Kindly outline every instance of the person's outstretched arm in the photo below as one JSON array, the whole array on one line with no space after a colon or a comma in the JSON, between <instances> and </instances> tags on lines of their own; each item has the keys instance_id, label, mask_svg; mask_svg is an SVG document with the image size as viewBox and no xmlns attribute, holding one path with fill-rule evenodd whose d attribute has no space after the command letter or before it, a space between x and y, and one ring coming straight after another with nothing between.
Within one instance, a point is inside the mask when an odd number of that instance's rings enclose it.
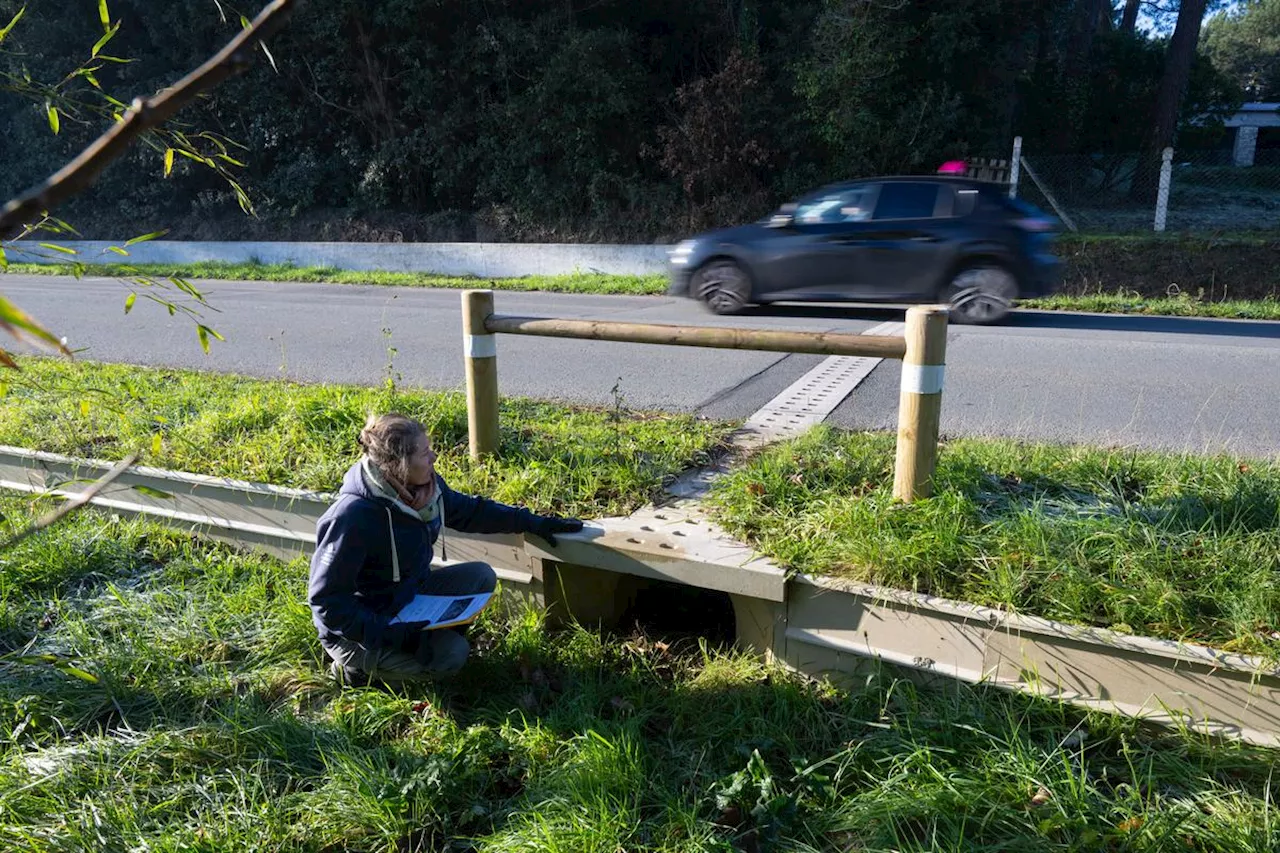
<instances>
[{"instance_id":1,"label":"person's outstretched arm","mask_svg":"<svg viewBox=\"0 0 1280 853\"><path fill-rule=\"evenodd\" d=\"M542 538L555 547L555 534L581 531L583 525L581 520L539 515L524 508L512 506L486 498L464 494L450 489L442 478L437 478L442 494L445 524L450 528L462 532L487 534L504 533L531 533Z\"/></svg>"}]
</instances>

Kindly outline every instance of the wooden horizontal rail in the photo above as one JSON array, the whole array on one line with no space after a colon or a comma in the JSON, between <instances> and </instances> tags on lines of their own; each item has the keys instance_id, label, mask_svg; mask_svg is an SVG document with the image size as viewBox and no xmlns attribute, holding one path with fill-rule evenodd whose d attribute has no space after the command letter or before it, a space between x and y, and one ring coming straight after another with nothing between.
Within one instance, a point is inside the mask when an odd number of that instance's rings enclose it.
<instances>
[{"instance_id":1,"label":"wooden horizontal rail","mask_svg":"<svg viewBox=\"0 0 1280 853\"><path fill-rule=\"evenodd\" d=\"M563 319L497 315L489 315L484 322L485 332L494 333L711 348L902 359L906 352L906 343L903 337L798 331L787 331Z\"/></svg>"}]
</instances>

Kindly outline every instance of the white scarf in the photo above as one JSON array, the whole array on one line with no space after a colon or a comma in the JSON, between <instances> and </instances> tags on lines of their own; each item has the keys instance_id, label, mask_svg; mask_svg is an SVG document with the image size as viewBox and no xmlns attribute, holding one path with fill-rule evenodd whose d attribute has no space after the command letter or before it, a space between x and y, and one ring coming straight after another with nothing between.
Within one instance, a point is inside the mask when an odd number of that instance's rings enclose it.
<instances>
[{"instance_id":1,"label":"white scarf","mask_svg":"<svg viewBox=\"0 0 1280 853\"><path fill-rule=\"evenodd\" d=\"M443 506L442 493L437 482L434 497L422 510L416 510L403 501L378 467L367 456L363 456L360 461L362 477L365 484L373 493L390 501L403 512L426 523L430 523L443 516Z\"/></svg>"}]
</instances>

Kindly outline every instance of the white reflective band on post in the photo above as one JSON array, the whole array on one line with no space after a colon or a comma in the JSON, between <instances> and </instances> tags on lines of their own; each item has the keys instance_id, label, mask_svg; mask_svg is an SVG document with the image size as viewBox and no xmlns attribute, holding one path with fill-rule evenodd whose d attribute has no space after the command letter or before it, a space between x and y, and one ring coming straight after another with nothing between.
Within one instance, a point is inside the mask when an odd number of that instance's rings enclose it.
<instances>
[{"instance_id":1,"label":"white reflective band on post","mask_svg":"<svg viewBox=\"0 0 1280 853\"><path fill-rule=\"evenodd\" d=\"M924 365L910 364L904 362L902 366L901 391L906 393L925 394L935 394L942 391L944 380L944 365Z\"/></svg>"},{"instance_id":2,"label":"white reflective band on post","mask_svg":"<svg viewBox=\"0 0 1280 853\"><path fill-rule=\"evenodd\" d=\"M496 334L484 334L482 335L468 335L466 342L467 356L471 358L483 358L496 357Z\"/></svg>"}]
</instances>

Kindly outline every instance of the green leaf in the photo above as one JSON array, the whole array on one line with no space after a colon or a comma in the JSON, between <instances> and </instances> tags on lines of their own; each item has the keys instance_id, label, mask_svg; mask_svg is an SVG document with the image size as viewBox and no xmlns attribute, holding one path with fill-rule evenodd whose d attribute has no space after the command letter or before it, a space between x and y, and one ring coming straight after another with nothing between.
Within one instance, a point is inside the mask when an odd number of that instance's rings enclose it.
<instances>
[{"instance_id":1,"label":"green leaf","mask_svg":"<svg viewBox=\"0 0 1280 853\"><path fill-rule=\"evenodd\" d=\"M92 683L98 683L98 677L80 668L73 665L64 659L52 654L37 654L33 655L21 655L11 658L4 658L20 664L32 666L37 665L50 665L68 674Z\"/></svg>"},{"instance_id":2,"label":"green leaf","mask_svg":"<svg viewBox=\"0 0 1280 853\"><path fill-rule=\"evenodd\" d=\"M125 301L125 314L128 314L133 308L137 298L137 292L131 292L127 297Z\"/></svg>"},{"instance_id":3,"label":"green leaf","mask_svg":"<svg viewBox=\"0 0 1280 853\"><path fill-rule=\"evenodd\" d=\"M214 156L216 156L220 159L239 167L246 167L245 163L235 159L226 154L219 154Z\"/></svg>"},{"instance_id":4,"label":"green leaf","mask_svg":"<svg viewBox=\"0 0 1280 853\"><path fill-rule=\"evenodd\" d=\"M195 153L194 153L181 148L176 149L177 153L187 157L197 162L204 164L213 165L210 159Z\"/></svg>"},{"instance_id":5,"label":"green leaf","mask_svg":"<svg viewBox=\"0 0 1280 853\"><path fill-rule=\"evenodd\" d=\"M98 677L84 670L74 666L67 665L57 667L68 674L81 679L90 683L98 683Z\"/></svg>"},{"instance_id":6,"label":"green leaf","mask_svg":"<svg viewBox=\"0 0 1280 853\"><path fill-rule=\"evenodd\" d=\"M0 29L0 43L6 38L9 33L22 18L27 8L23 6L3 29Z\"/></svg>"},{"instance_id":7,"label":"green leaf","mask_svg":"<svg viewBox=\"0 0 1280 853\"><path fill-rule=\"evenodd\" d=\"M77 250L71 248L50 243L39 243L38 245L43 248L69 255L76 255L78 254Z\"/></svg>"},{"instance_id":8,"label":"green leaf","mask_svg":"<svg viewBox=\"0 0 1280 853\"><path fill-rule=\"evenodd\" d=\"M80 236L78 231L68 223L55 217L48 216L48 221L56 226L58 230L58 233L69 233Z\"/></svg>"},{"instance_id":9,"label":"green leaf","mask_svg":"<svg viewBox=\"0 0 1280 853\"><path fill-rule=\"evenodd\" d=\"M108 250L118 255L127 257L130 254L122 248L114 246L110 246Z\"/></svg>"},{"instance_id":10,"label":"green leaf","mask_svg":"<svg viewBox=\"0 0 1280 853\"><path fill-rule=\"evenodd\" d=\"M110 25L110 17L107 2L107 0L99 0L99 16L104 29L109 29Z\"/></svg>"},{"instance_id":11,"label":"green leaf","mask_svg":"<svg viewBox=\"0 0 1280 853\"><path fill-rule=\"evenodd\" d=\"M206 326L198 324L198 333L199 341L204 352L208 355L210 348L208 330Z\"/></svg>"},{"instance_id":12,"label":"green leaf","mask_svg":"<svg viewBox=\"0 0 1280 853\"><path fill-rule=\"evenodd\" d=\"M152 240L167 234L167 229L132 238L126 241L124 245L129 246L139 243Z\"/></svg>"},{"instance_id":13,"label":"green leaf","mask_svg":"<svg viewBox=\"0 0 1280 853\"><path fill-rule=\"evenodd\" d=\"M87 417L89 414L91 409L90 404L87 400L81 400L80 403L80 411L82 416Z\"/></svg>"},{"instance_id":14,"label":"green leaf","mask_svg":"<svg viewBox=\"0 0 1280 853\"><path fill-rule=\"evenodd\" d=\"M174 158L174 149L170 148L167 148L164 155L164 175L166 178L170 176L173 166Z\"/></svg>"},{"instance_id":15,"label":"green leaf","mask_svg":"<svg viewBox=\"0 0 1280 853\"><path fill-rule=\"evenodd\" d=\"M185 279L175 276L170 276L167 280L182 292L190 296L197 301L204 302L204 298L202 293Z\"/></svg>"},{"instance_id":16,"label":"green leaf","mask_svg":"<svg viewBox=\"0 0 1280 853\"><path fill-rule=\"evenodd\" d=\"M55 135L59 133L60 129L60 120L57 108L51 104L46 103L49 125Z\"/></svg>"},{"instance_id":17,"label":"green leaf","mask_svg":"<svg viewBox=\"0 0 1280 853\"><path fill-rule=\"evenodd\" d=\"M25 331L39 340L52 346L65 354L71 354L66 346L48 330L3 296L0 296L0 327L13 334L16 330Z\"/></svg>"},{"instance_id":18,"label":"green leaf","mask_svg":"<svg viewBox=\"0 0 1280 853\"><path fill-rule=\"evenodd\" d=\"M159 456L163 450L163 439L161 433L157 433L152 436L151 451L153 456Z\"/></svg>"},{"instance_id":19,"label":"green leaf","mask_svg":"<svg viewBox=\"0 0 1280 853\"><path fill-rule=\"evenodd\" d=\"M248 195L240 185L234 181L229 182L235 193L240 207L246 214L253 215L253 208L252 203Z\"/></svg>"},{"instance_id":20,"label":"green leaf","mask_svg":"<svg viewBox=\"0 0 1280 853\"><path fill-rule=\"evenodd\" d=\"M2 246L0 248L0 268L7 270L9 265L6 253Z\"/></svg>"},{"instance_id":21,"label":"green leaf","mask_svg":"<svg viewBox=\"0 0 1280 853\"><path fill-rule=\"evenodd\" d=\"M91 51L91 57L99 58L100 51L115 36L119 29L120 25L118 22L115 26L109 27L102 37L96 42ZM103 59L111 59L111 57L102 56Z\"/></svg>"},{"instance_id":22,"label":"green leaf","mask_svg":"<svg viewBox=\"0 0 1280 853\"><path fill-rule=\"evenodd\" d=\"M130 486L132 489L144 495L155 498L173 500L174 495L154 488L139 484ZM158 446L156 440L160 438L158 434L153 439L153 453L159 454Z\"/></svg>"}]
</instances>

